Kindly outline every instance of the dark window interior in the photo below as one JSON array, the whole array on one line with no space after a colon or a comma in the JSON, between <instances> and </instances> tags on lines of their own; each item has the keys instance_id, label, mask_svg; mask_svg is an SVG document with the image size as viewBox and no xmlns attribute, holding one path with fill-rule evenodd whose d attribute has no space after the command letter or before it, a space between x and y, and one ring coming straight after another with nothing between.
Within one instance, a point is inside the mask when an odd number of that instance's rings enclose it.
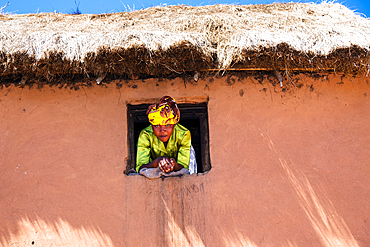
<instances>
[{"instance_id":1,"label":"dark window interior","mask_svg":"<svg viewBox=\"0 0 370 247\"><path fill-rule=\"evenodd\" d=\"M210 170L209 142L207 105L205 102L200 104L178 104L180 111L180 124L190 130L191 134L193 147L196 153L197 165L197 169L198 173L203 173ZM126 173L132 172L136 165L136 144L141 130L150 125L147 118L146 111L149 105L150 104L143 104L139 105L127 105L128 121L128 142L129 152L127 164Z\"/></svg>"}]
</instances>

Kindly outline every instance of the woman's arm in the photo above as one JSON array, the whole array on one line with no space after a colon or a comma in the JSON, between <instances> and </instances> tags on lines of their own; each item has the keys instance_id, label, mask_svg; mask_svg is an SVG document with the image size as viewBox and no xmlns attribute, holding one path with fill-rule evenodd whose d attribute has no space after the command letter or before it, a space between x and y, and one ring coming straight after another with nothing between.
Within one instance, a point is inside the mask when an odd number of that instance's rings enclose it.
<instances>
[{"instance_id":1,"label":"woman's arm","mask_svg":"<svg viewBox=\"0 0 370 247\"><path fill-rule=\"evenodd\" d=\"M171 171L178 171L182 169L183 167L184 169L184 166L180 164L178 164L174 158L171 158L170 161L170 163L169 163L171 167Z\"/></svg>"},{"instance_id":2,"label":"woman's arm","mask_svg":"<svg viewBox=\"0 0 370 247\"><path fill-rule=\"evenodd\" d=\"M187 131L184 135L179 141L180 146L178 151L177 158L177 163L181 164L184 168L189 169L188 165L189 165L190 158L191 140L191 136L190 131Z\"/></svg>"},{"instance_id":3,"label":"woman's arm","mask_svg":"<svg viewBox=\"0 0 370 247\"><path fill-rule=\"evenodd\" d=\"M138 170L138 172L143 168L155 168L159 166L159 162L158 159L162 157L159 157L157 158L151 162L146 164L141 165Z\"/></svg>"},{"instance_id":4,"label":"woman's arm","mask_svg":"<svg viewBox=\"0 0 370 247\"><path fill-rule=\"evenodd\" d=\"M142 168L155 168L159 166L159 167L163 172L167 172L178 171L185 167L177 163L175 159L171 158L170 160L169 158L164 156L160 156L151 162L143 165L139 168L139 172Z\"/></svg>"}]
</instances>

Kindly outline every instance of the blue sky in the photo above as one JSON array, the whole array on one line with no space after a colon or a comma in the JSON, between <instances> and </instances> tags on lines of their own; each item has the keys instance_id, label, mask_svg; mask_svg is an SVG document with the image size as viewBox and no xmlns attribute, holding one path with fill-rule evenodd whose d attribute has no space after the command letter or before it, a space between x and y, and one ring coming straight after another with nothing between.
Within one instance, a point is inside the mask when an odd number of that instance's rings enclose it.
<instances>
[{"instance_id":1,"label":"blue sky","mask_svg":"<svg viewBox=\"0 0 370 247\"><path fill-rule=\"evenodd\" d=\"M277 2L316 2L314 1L303 0L299 1L295 0L291 1L287 0L286 1L280 0L243 0L239 1L235 0L76 0L80 11L87 14L94 14L118 12L141 9L161 5L175 5L182 4L195 6L204 5L209 5L218 3L223 4L263 4ZM0 7L4 6L9 1L9 5L4 10L4 12L19 14L43 12L48 12L71 13L76 10L75 0L0 0ZM370 0L343 0L339 2L351 9L370 17Z\"/></svg>"}]
</instances>

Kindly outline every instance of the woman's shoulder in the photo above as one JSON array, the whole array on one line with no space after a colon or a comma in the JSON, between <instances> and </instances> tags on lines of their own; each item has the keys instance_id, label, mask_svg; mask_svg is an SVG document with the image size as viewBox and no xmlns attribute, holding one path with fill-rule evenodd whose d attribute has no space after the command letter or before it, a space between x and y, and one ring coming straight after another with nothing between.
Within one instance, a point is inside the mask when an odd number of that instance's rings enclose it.
<instances>
[{"instance_id":1,"label":"woman's shoulder","mask_svg":"<svg viewBox=\"0 0 370 247\"><path fill-rule=\"evenodd\" d=\"M185 127L180 124L176 124L174 128L175 136L175 138L183 144L186 145L190 144L189 145L190 147L191 138L191 134L189 130Z\"/></svg>"},{"instance_id":2,"label":"woman's shoulder","mask_svg":"<svg viewBox=\"0 0 370 247\"><path fill-rule=\"evenodd\" d=\"M143 132L146 133L153 133L153 129L151 125L148 126L140 131L143 133Z\"/></svg>"},{"instance_id":3,"label":"woman's shoulder","mask_svg":"<svg viewBox=\"0 0 370 247\"><path fill-rule=\"evenodd\" d=\"M180 124L176 124L174 128L174 132L177 134L175 134L178 138L182 139L186 137L187 138L191 138L191 134L189 130L185 127Z\"/></svg>"},{"instance_id":4,"label":"woman's shoulder","mask_svg":"<svg viewBox=\"0 0 370 247\"><path fill-rule=\"evenodd\" d=\"M154 133L151 125L149 125L149 126L141 130L140 135L141 136L146 136L150 137L154 135Z\"/></svg>"},{"instance_id":5,"label":"woman's shoulder","mask_svg":"<svg viewBox=\"0 0 370 247\"><path fill-rule=\"evenodd\" d=\"M141 130L141 131L138 138L138 146L148 146L152 142L154 134L152 129L151 125L147 127Z\"/></svg>"},{"instance_id":6,"label":"woman's shoulder","mask_svg":"<svg viewBox=\"0 0 370 247\"><path fill-rule=\"evenodd\" d=\"M174 128L176 131L185 133L189 131L187 128L178 123L179 124L176 124Z\"/></svg>"}]
</instances>

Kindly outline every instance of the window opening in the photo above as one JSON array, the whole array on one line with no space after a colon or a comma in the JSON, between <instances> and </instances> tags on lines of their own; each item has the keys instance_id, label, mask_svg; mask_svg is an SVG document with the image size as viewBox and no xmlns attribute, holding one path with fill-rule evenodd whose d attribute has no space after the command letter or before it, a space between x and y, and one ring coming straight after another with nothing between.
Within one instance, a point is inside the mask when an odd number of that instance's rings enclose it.
<instances>
[{"instance_id":1,"label":"window opening","mask_svg":"<svg viewBox=\"0 0 370 247\"><path fill-rule=\"evenodd\" d=\"M210 164L209 145L208 116L207 103L201 103L199 104L178 104L180 112L180 124L187 128L191 132L192 144L196 154L197 168L197 173L203 173L210 170L211 166ZM137 140L141 130L150 125L147 118L146 111L150 104L131 105L128 103L127 108L128 134L128 147L129 151L127 163L126 173L129 173L135 169L136 163Z\"/></svg>"}]
</instances>

